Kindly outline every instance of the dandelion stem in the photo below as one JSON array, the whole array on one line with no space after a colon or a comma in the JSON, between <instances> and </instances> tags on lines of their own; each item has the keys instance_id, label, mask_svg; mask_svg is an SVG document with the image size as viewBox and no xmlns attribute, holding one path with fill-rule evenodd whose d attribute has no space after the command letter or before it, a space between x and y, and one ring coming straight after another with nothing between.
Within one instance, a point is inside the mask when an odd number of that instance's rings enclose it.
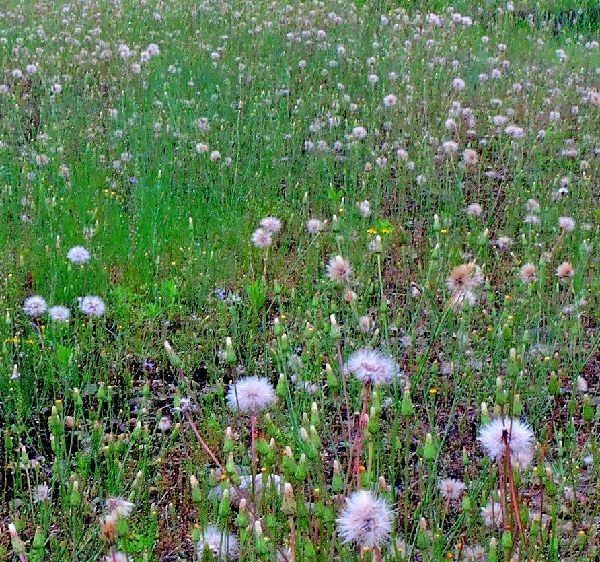
<instances>
[{"instance_id":1,"label":"dandelion stem","mask_svg":"<svg viewBox=\"0 0 600 562\"><path fill-rule=\"evenodd\" d=\"M515 485L512 471L512 467L510 457L510 452L507 439L508 439L506 433L502 436L505 443L505 450L504 454L508 478L511 497L511 501L517 525L525 546L526 546L526 539L522 525L518 501L518 496Z\"/></svg>"},{"instance_id":2,"label":"dandelion stem","mask_svg":"<svg viewBox=\"0 0 600 562\"><path fill-rule=\"evenodd\" d=\"M251 457L252 479L252 488L253 502L255 499L255 493L256 471L257 462L256 451L256 416L253 414L251 417Z\"/></svg>"},{"instance_id":3,"label":"dandelion stem","mask_svg":"<svg viewBox=\"0 0 600 562\"><path fill-rule=\"evenodd\" d=\"M505 481L503 471L504 458L498 460L499 483L500 497L501 510L502 524L503 529L507 529L506 514L506 509L505 504L506 500L505 495Z\"/></svg>"},{"instance_id":4,"label":"dandelion stem","mask_svg":"<svg viewBox=\"0 0 600 562\"><path fill-rule=\"evenodd\" d=\"M290 537L290 542L291 562L296 562L296 534L294 517L290 515L289 519Z\"/></svg>"},{"instance_id":5,"label":"dandelion stem","mask_svg":"<svg viewBox=\"0 0 600 562\"><path fill-rule=\"evenodd\" d=\"M356 450L354 462L354 475L357 480L357 487L360 488L360 478L361 456L363 445L364 435L367 419L367 410L371 392L370 393L371 388L370 383L366 383L364 389L363 404L359 422L359 428L356 440Z\"/></svg>"}]
</instances>

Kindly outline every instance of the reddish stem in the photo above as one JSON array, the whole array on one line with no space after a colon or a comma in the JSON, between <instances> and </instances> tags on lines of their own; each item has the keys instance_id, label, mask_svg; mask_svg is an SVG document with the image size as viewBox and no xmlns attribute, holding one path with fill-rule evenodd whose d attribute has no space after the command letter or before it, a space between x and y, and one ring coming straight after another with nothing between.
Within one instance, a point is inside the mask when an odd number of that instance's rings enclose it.
<instances>
[{"instance_id":1,"label":"reddish stem","mask_svg":"<svg viewBox=\"0 0 600 562\"><path fill-rule=\"evenodd\" d=\"M504 436L505 446L505 454L504 454L508 476L510 493L511 493L511 503L512 503L518 528L523 540L524 544L526 543L525 535L523 530L518 501L518 497L514 481L510 456L510 452L506 435Z\"/></svg>"},{"instance_id":2,"label":"reddish stem","mask_svg":"<svg viewBox=\"0 0 600 562\"><path fill-rule=\"evenodd\" d=\"M356 456L354 460L354 475L357 480L357 487L360 487L360 476L361 456L364 438L364 434L367 422L367 409L370 396L370 383L367 383L365 387L364 393L362 410L359 422L359 429L356 444Z\"/></svg>"}]
</instances>

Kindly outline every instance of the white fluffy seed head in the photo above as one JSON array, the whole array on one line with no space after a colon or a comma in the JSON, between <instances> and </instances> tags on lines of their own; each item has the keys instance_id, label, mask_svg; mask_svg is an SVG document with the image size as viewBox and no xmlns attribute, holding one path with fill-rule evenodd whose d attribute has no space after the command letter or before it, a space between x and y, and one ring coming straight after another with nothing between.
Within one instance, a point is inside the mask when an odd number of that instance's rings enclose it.
<instances>
[{"instance_id":1,"label":"white fluffy seed head","mask_svg":"<svg viewBox=\"0 0 600 562\"><path fill-rule=\"evenodd\" d=\"M566 216L563 216L559 217L558 222L559 227L567 232L572 232L575 228L575 221L573 218Z\"/></svg>"},{"instance_id":2,"label":"white fluffy seed head","mask_svg":"<svg viewBox=\"0 0 600 562\"><path fill-rule=\"evenodd\" d=\"M272 216L264 217L260 222L260 226L269 232L273 233L280 232L282 225L281 221L277 218Z\"/></svg>"},{"instance_id":3,"label":"white fluffy seed head","mask_svg":"<svg viewBox=\"0 0 600 562\"><path fill-rule=\"evenodd\" d=\"M368 548L380 545L387 540L391 531L393 518L392 511L384 500L375 496L371 491L356 491L346 500L346 504L337 521L340 536L345 543L354 543L361 547Z\"/></svg>"},{"instance_id":4,"label":"white fluffy seed head","mask_svg":"<svg viewBox=\"0 0 600 562\"><path fill-rule=\"evenodd\" d=\"M504 453L507 444L511 457L515 459L520 458L531 453L533 444L534 436L533 432L527 424L518 419L505 417L506 418L497 418L491 421L482 427L478 436L478 440L486 453L493 460L498 460Z\"/></svg>"},{"instance_id":5,"label":"white fluffy seed head","mask_svg":"<svg viewBox=\"0 0 600 562\"><path fill-rule=\"evenodd\" d=\"M109 512L116 515L120 517L126 518L130 516L132 512L134 507L133 503L128 501L121 497L109 497L106 501L106 506Z\"/></svg>"},{"instance_id":6,"label":"white fluffy seed head","mask_svg":"<svg viewBox=\"0 0 600 562\"><path fill-rule=\"evenodd\" d=\"M353 271L349 261L338 255L331 258L327 265L327 277L331 279L332 281L340 283L348 283L352 277Z\"/></svg>"},{"instance_id":7,"label":"white fluffy seed head","mask_svg":"<svg viewBox=\"0 0 600 562\"><path fill-rule=\"evenodd\" d=\"M345 371L353 375L364 383L369 382L372 384L389 384L399 373L399 369L396 361L386 354L378 350L373 350L368 348L364 348L352 353L345 364Z\"/></svg>"},{"instance_id":8,"label":"white fluffy seed head","mask_svg":"<svg viewBox=\"0 0 600 562\"><path fill-rule=\"evenodd\" d=\"M67 255L67 259L72 263L78 265L82 265L87 263L90 259L90 252L85 248L81 246L74 246L68 251Z\"/></svg>"},{"instance_id":9,"label":"white fluffy seed head","mask_svg":"<svg viewBox=\"0 0 600 562\"><path fill-rule=\"evenodd\" d=\"M68 307L62 306L54 306L49 309L49 315L52 321L57 322L68 322L70 315L70 311Z\"/></svg>"},{"instance_id":10,"label":"white fluffy seed head","mask_svg":"<svg viewBox=\"0 0 600 562\"><path fill-rule=\"evenodd\" d=\"M100 297L91 295L80 298L79 307L82 312L88 316L93 317L100 317L104 315L106 308L104 301Z\"/></svg>"},{"instance_id":11,"label":"white fluffy seed head","mask_svg":"<svg viewBox=\"0 0 600 562\"><path fill-rule=\"evenodd\" d=\"M259 228L254 231L252 235L251 240L255 247L263 249L271 246L272 242L272 232L264 228Z\"/></svg>"},{"instance_id":12,"label":"white fluffy seed head","mask_svg":"<svg viewBox=\"0 0 600 562\"><path fill-rule=\"evenodd\" d=\"M307 221L306 225L306 229L309 234L316 234L322 230L324 225L322 221L318 219L311 219Z\"/></svg>"},{"instance_id":13,"label":"white fluffy seed head","mask_svg":"<svg viewBox=\"0 0 600 562\"><path fill-rule=\"evenodd\" d=\"M40 296L35 295L30 297L25 300L23 306L23 310L25 314L33 318L38 317L45 313L47 309L47 305L45 300Z\"/></svg>"},{"instance_id":14,"label":"white fluffy seed head","mask_svg":"<svg viewBox=\"0 0 600 562\"><path fill-rule=\"evenodd\" d=\"M208 526L204 531L201 538L198 543L197 549L198 553L198 559L202 559L202 556L206 548L210 551L216 560L237 559L239 556L239 544L236 537L226 531L222 531L214 526Z\"/></svg>"},{"instance_id":15,"label":"white fluffy seed head","mask_svg":"<svg viewBox=\"0 0 600 562\"><path fill-rule=\"evenodd\" d=\"M439 487L440 493L443 498L451 500L455 500L461 497L466 488L465 484L461 481L456 479L451 478L442 479L439 483Z\"/></svg>"},{"instance_id":16,"label":"white fluffy seed head","mask_svg":"<svg viewBox=\"0 0 600 562\"><path fill-rule=\"evenodd\" d=\"M230 385L227 395L227 400L229 407L233 410L238 410L243 413L250 413L255 414L269 407L275 401L275 392L272 384L265 378L260 378L255 376L251 376L239 381L235 384Z\"/></svg>"},{"instance_id":17,"label":"white fluffy seed head","mask_svg":"<svg viewBox=\"0 0 600 562\"><path fill-rule=\"evenodd\" d=\"M502 512L500 503L490 500L486 506L482 507L480 512L486 526L490 528L499 528L502 523L502 518L501 514Z\"/></svg>"}]
</instances>

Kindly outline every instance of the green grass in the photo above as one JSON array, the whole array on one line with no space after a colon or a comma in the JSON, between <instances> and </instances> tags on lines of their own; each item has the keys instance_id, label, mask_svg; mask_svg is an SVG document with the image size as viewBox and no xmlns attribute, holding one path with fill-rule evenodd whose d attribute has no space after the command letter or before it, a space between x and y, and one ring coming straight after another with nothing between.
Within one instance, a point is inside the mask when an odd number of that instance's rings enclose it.
<instances>
[{"instance_id":1,"label":"green grass","mask_svg":"<svg viewBox=\"0 0 600 562\"><path fill-rule=\"evenodd\" d=\"M7 0L0 10L0 85L0 174L0 560L112 561L111 548L137 561L210 560L195 548L203 529L213 524L236 535L245 560L371 560L471 560L470 548L480 544L489 560L595 560L598 555L598 260L598 107L588 98L599 91L598 13L593 2L526 3L455 2L454 11L472 17L473 25L452 24L445 2L336 2L308 3L217 1L69 3ZM479 511L492 497L499 502L498 463L487 458L475 438L487 417L512 414L529 422L536 439L532 464L514 474L524 532L518 530L513 499L507 502L506 529L486 526ZM250 498L248 514L210 492L219 484L236 492L236 473L252 473L250 418L227 408L228 385L248 375L266 376L277 389L277 403L259 416L256 467L292 485L296 507L275 488ZM376 491L395 510L391 538L377 552L342 543L336 529L346 497L360 486ZM402 376L374 392L343 372L343 362L362 346L382 349L398 362ZM446 280L455 266L475 262L485 278L474 305L453 310ZM133 501L133 514L118 521L118 538L104 541L99 524L112 495ZM31 294L72 309L69 323L25 316L22 304ZM253 247L250 236L270 214L284 223L268 252ZM353 278L339 285L326 277L326 262L338 253L351 262ZM106 314L93 320L78 310L78 297L97 294L106 302ZM351 476L363 405L369 415L361 459L361 483ZM459 500L445 501L437 487L446 476L463 480L467 489ZM93 256L85 266L70 264L65 255L74 245L85 245ZM524 224L527 200L539 200L539 225ZM161 49L135 73L130 69L151 42ZM525 285L518 275L525 262L536 265L536 281ZM554 272L562 262L571 262L575 275L561 281ZM468 168L462 164L464 149L476 149L479 162ZM305 231L310 217L327 221L319 234ZM508 124L524 128L524 138L514 139L502 131ZM266 542L252 530L252 513L258 513ZM37 486L48 485L52 498L35 502ZM478 219L463 211L472 202L483 207ZM557 221L574 217L574 231L562 231ZM426 23L429 12L444 18L441 28ZM383 239L380 253L366 250L378 234ZM444 140L459 145L454 157L443 152ZM350 137L358 125L368 129L364 141ZM387 109L381 100L393 92L399 104ZM124 41L133 54L126 63L118 52ZM494 242L504 235L513 242L504 252ZM362 217L358 204L369 200L372 214ZM465 80L464 91L451 88L455 77ZM178 407L182 398L191 398L193 410ZM459 124L455 132L444 126L450 116ZM172 427L159 429L160 417L172 420Z\"/></svg>"}]
</instances>

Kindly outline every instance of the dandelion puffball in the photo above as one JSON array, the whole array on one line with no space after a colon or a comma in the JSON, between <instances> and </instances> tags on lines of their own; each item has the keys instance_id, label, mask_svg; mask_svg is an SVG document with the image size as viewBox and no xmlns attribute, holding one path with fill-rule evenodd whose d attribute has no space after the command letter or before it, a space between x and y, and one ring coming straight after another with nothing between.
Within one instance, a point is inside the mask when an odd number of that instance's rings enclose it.
<instances>
[{"instance_id":1,"label":"dandelion puffball","mask_svg":"<svg viewBox=\"0 0 600 562\"><path fill-rule=\"evenodd\" d=\"M197 550L199 560L203 559L203 553L206 549L210 551L216 560L237 559L239 555L239 543L235 536L226 531L222 531L214 526L208 526L204 531L198 543Z\"/></svg>"},{"instance_id":2,"label":"dandelion puffball","mask_svg":"<svg viewBox=\"0 0 600 562\"><path fill-rule=\"evenodd\" d=\"M369 382L372 384L389 384L398 375L399 371L397 363L392 358L380 351L365 348L352 353L345 365L345 371L353 375L359 380L363 382Z\"/></svg>"},{"instance_id":3,"label":"dandelion puffball","mask_svg":"<svg viewBox=\"0 0 600 562\"><path fill-rule=\"evenodd\" d=\"M248 413L255 414L269 407L275 401L275 393L273 385L265 378L260 378L255 376L251 376L237 382L237 383L230 385L227 395L227 403L232 410L238 410L243 413Z\"/></svg>"},{"instance_id":4,"label":"dandelion puffball","mask_svg":"<svg viewBox=\"0 0 600 562\"><path fill-rule=\"evenodd\" d=\"M465 484L461 481L456 479L451 478L447 478L441 480L438 485L441 496L446 499L451 500L455 500L461 497L466 488Z\"/></svg>"},{"instance_id":5,"label":"dandelion puffball","mask_svg":"<svg viewBox=\"0 0 600 562\"><path fill-rule=\"evenodd\" d=\"M387 540L392 528L392 511L384 500L375 496L371 491L356 491L346 500L346 504L337 521L340 536L345 543L354 543L363 548L369 548L380 545Z\"/></svg>"},{"instance_id":6,"label":"dandelion puffball","mask_svg":"<svg viewBox=\"0 0 600 562\"><path fill-rule=\"evenodd\" d=\"M252 235L251 240L254 246L261 249L264 248L268 248L272 243L272 236L271 231L264 228L257 228Z\"/></svg>"},{"instance_id":7,"label":"dandelion puffball","mask_svg":"<svg viewBox=\"0 0 600 562\"><path fill-rule=\"evenodd\" d=\"M48 312L51 320L55 322L67 322L70 317L70 311L68 307L62 306L52 306Z\"/></svg>"},{"instance_id":8,"label":"dandelion puffball","mask_svg":"<svg viewBox=\"0 0 600 562\"><path fill-rule=\"evenodd\" d=\"M260 226L264 229L271 233L276 233L280 231L282 226L281 222L278 218L271 216L263 218L260 222Z\"/></svg>"},{"instance_id":9,"label":"dandelion puffball","mask_svg":"<svg viewBox=\"0 0 600 562\"><path fill-rule=\"evenodd\" d=\"M87 263L90 259L90 252L85 248L81 246L74 246L68 251L67 255L67 259L72 263L78 265L83 265Z\"/></svg>"},{"instance_id":10,"label":"dandelion puffball","mask_svg":"<svg viewBox=\"0 0 600 562\"><path fill-rule=\"evenodd\" d=\"M506 446L508 446L511 457L519 457L530 452L532 448L534 437L533 432L527 424L516 418L503 417L494 419L482 427L477 438L487 455L493 460L497 460L504 454Z\"/></svg>"},{"instance_id":11,"label":"dandelion puffball","mask_svg":"<svg viewBox=\"0 0 600 562\"><path fill-rule=\"evenodd\" d=\"M104 315L106 308L104 301L100 297L91 295L80 298L79 303L79 307L81 311L86 315L92 317L100 317Z\"/></svg>"},{"instance_id":12,"label":"dandelion puffball","mask_svg":"<svg viewBox=\"0 0 600 562\"><path fill-rule=\"evenodd\" d=\"M327 265L327 277L331 279L332 281L340 283L348 283L352 277L353 271L349 262L341 256L338 255L331 258Z\"/></svg>"},{"instance_id":13,"label":"dandelion puffball","mask_svg":"<svg viewBox=\"0 0 600 562\"><path fill-rule=\"evenodd\" d=\"M23 306L23 310L27 316L29 316L33 318L38 317L45 313L47 309L47 305L45 300L41 296L35 295L30 297L25 300Z\"/></svg>"}]
</instances>

